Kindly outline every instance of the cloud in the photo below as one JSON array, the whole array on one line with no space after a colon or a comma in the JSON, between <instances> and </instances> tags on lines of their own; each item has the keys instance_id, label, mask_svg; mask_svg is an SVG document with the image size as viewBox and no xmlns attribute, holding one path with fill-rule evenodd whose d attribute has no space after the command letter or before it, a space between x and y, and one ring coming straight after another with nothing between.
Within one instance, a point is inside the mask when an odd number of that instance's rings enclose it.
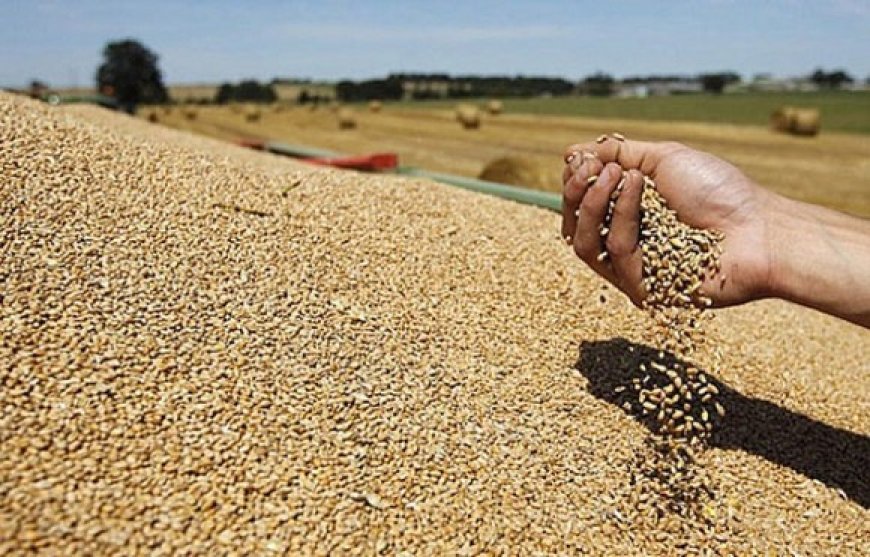
<instances>
[{"instance_id":1,"label":"cloud","mask_svg":"<svg viewBox=\"0 0 870 557\"><path fill-rule=\"evenodd\" d=\"M282 33L294 38L337 41L336 40L367 42L408 42L419 41L449 43L535 39L567 37L570 31L568 27L562 27L547 25L532 25L505 27L401 27L385 27L359 26L344 24L307 25L301 24L293 24L280 27Z\"/></svg>"}]
</instances>

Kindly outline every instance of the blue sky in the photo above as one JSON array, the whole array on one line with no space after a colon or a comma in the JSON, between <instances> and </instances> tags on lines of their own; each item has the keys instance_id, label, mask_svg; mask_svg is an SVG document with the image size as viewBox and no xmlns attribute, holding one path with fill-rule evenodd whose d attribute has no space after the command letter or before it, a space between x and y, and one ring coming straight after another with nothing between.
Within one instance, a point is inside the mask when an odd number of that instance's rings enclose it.
<instances>
[{"instance_id":1,"label":"blue sky","mask_svg":"<svg viewBox=\"0 0 870 557\"><path fill-rule=\"evenodd\" d=\"M716 0L478 1L429 2L373 0L305 2L202 0L179 2L152 0L144 2L81 0L0 0L0 85L17 86L39 77L54 86L91 85L103 45L109 40L134 37L158 54L166 83L188 83L289 76L323 79L376 77L395 71L546 75L577 79L601 69L617 76L657 73L691 73L730 69L747 76L763 71L782 76L806 74L816 67L843 68L862 80L870 75L870 0Z\"/></svg>"}]
</instances>

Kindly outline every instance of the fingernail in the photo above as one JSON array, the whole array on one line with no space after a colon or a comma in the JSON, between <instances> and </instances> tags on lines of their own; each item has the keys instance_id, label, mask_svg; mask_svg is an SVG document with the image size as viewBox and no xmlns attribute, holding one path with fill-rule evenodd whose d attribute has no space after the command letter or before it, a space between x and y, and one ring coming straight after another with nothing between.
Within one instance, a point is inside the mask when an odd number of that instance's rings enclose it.
<instances>
[{"instance_id":1,"label":"fingernail","mask_svg":"<svg viewBox=\"0 0 870 557\"><path fill-rule=\"evenodd\" d=\"M572 161L576 158L579 153L575 151L575 152L570 153L565 159L565 163L570 165Z\"/></svg>"}]
</instances>

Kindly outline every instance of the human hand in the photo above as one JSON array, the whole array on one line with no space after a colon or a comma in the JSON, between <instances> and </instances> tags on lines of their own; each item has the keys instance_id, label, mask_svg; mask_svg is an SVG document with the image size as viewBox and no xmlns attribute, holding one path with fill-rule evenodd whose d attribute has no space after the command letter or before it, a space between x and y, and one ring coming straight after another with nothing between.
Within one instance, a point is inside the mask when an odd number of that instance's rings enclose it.
<instances>
[{"instance_id":1,"label":"human hand","mask_svg":"<svg viewBox=\"0 0 870 557\"><path fill-rule=\"evenodd\" d=\"M706 280L701 290L719 307L742 303L768 295L771 260L767 215L775 196L757 185L734 166L712 155L675 143L658 143L624 140L608 137L600 143L575 144L566 149L566 164L563 174L563 207L562 236L573 245L576 254L595 271L619 288L638 306L646 296L642 283L642 258L639 246L640 205L644 174L654 180L660 193L682 222L697 228L717 229L725 233L720 274ZM616 202L606 241L600 234L610 196L623 176L626 170L624 187ZM609 257L600 261L599 254L605 249ZM590 184L590 176L599 177Z\"/></svg>"}]
</instances>

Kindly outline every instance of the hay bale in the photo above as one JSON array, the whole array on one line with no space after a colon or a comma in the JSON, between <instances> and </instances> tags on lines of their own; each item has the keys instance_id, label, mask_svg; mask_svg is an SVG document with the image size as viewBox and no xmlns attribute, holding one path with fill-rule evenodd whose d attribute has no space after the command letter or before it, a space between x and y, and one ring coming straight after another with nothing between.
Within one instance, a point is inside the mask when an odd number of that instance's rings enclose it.
<instances>
[{"instance_id":1,"label":"hay bale","mask_svg":"<svg viewBox=\"0 0 870 557\"><path fill-rule=\"evenodd\" d=\"M198 112L196 108L190 107L185 107L182 111L186 119L191 120L196 120L198 116Z\"/></svg>"},{"instance_id":2,"label":"hay bale","mask_svg":"<svg viewBox=\"0 0 870 557\"><path fill-rule=\"evenodd\" d=\"M382 109L382 102L378 100L372 100L371 102L370 100L368 107L370 112L375 113L379 113Z\"/></svg>"},{"instance_id":3,"label":"hay bale","mask_svg":"<svg viewBox=\"0 0 870 557\"><path fill-rule=\"evenodd\" d=\"M475 129L479 128L481 122L480 111L477 106L467 104L463 104L456 107L456 120L466 129Z\"/></svg>"},{"instance_id":4,"label":"hay bale","mask_svg":"<svg viewBox=\"0 0 870 557\"><path fill-rule=\"evenodd\" d=\"M491 100L487 105L487 110L490 115L498 115L503 112L504 108L502 101L498 100Z\"/></svg>"},{"instance_id":5,"label":"hay bale","mask_svg":"<svg viewBox=\"0 0 870 557\"><path fill-rule=\"evenodd\" d=\"M152 123L158 123L159 119L158 115L156 111L151 111L147 116L147 120Z\"/></svg>"},{"instance_id":6,"label":"hay bale","mask_svg":"<svg viewBox=\"0 0 870 557\"><path fill-rule=\"evenodd\" d=\"M771 127L775 130L781 132L787 132L788 130L791 117L794 111L794 108L787 106L783 106L774 111L771 115L770 120Z\"/></svg>"},{"instance_id":7,"label":"hay bale","mask_svg":"<svg viewBox=\"0 0 870 557\"><path fill-rule=\"evenodd\" d=\"M249 122L256 122L260 120L262 115L262 111L258 108L252 108L245 112L245 119Z\"/></svg>"},{"instance_id":8,"label":"hay bale","mask_svg":"<svg viewBox=\"0 0 870 557\"><path fill-rule=\"evenodd\" d=\"M792 118L791 133L799 135L813 136L818 134L820 127L820 112L816 109L797 109L793 114Z\"/></svg>"},{"instance_id":9,"label":"hay bale","mask_svg":"<svg viewBox=\"0 0 870 557\"><path fill-rule=\"evenodd\" d=\"M820 127L820 113L818 109L783 106L772 113L771 118L771 125L774 130L795 135L813 136L818 134Z\"/></svg>"},{"instance_id":10,"label":"hay bale","mask_svg":"<svg viewBox=\"0 0 870 557\"><path fill-rule=\"evenodd\" d=\"M357 121L354 114L350 109L346 108L342 108L338 110L337 115L339 126L341 130L353 129L357 127Z\"/></svg>"},{"instance_id":11,"label":"hay bale","mask_svg":"<svg viewBox=\"0 0 870 557\"><path fill-rule=\"evenodd\" d=\"M328 106L330 111L330 112L335 113L337 114L342 108L342 104L336 101L331 101Z\"/></svg>"},{"instance_id":12,"label":"hay bale","mask_svg":"<svg viewBox=\"0 0 870 557\"><path fill-rule=\"evenodd\" d=\"M516 156L507 156L491 161L479 175L479 179L495 182L531 188L546 191L559 191L561 185L560 178L560 164L549 164L541 160L528 157Z\"/></svg>"}]
</instances>

